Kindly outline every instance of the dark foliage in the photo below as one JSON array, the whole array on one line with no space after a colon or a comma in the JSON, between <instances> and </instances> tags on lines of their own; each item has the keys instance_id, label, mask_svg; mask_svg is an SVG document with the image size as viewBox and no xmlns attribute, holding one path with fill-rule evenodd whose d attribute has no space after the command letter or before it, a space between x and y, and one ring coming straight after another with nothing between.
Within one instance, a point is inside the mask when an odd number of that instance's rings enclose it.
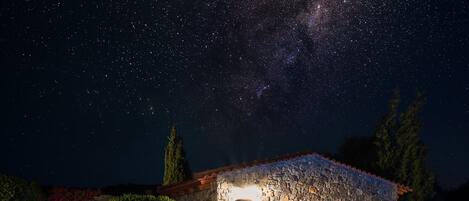
<instances>
[{"instance_id":1,"label":"dark foliage","mask_svg":"<svg viewBox=\"0 0 469 201\"><path fill-rule=\"evenodd\" d=\"M376 157L373 164L374 166L374 172L384 177L389 178L393 178L397 163L397 146L395 138L395 133L398 128L398 123L397 119L398 113L398 109L400 101L400 94L398 90L395 90L394 94L388 104L388 110L376 127L375 132L373 136L373 148L376 153Z\"/></svg>"},{"instance_id":2,"label":"dark foliage","mask_svg":"<svg viewBox=\"0 0 469 201\"><path fill-rule=\"evenodd\" d=\"M168 185L178 183L186 180L191 177L191 172L187 161L185 158L185 153L183 147L183 143L182 138L177 135L176 127L175 129L174 125L171 130L170 136L168 138L168 143L165 149L164 172L163 185Z\"/></svg>"},{"instance_id":3,"label":"dark foliage","mask_svg":"<svg viewBox=\"0 0 469 201\"><path fill-rule=\"evenodd\" d=\"M397 156L398 158L395 179L400 182L411 187L414 191L406 196L406 200L413 201L422 201L432 198L435 185L435 179L433 174L426 168L426 148L421 139L421 129L423 124L420 117L423 106L426 100L422 93L417 93L417 97L415 99L409 106L406 111L402 113L399 122L399 127L396 132L397 152Z\"/></svg>"},{"instance_id":4,"label":"dark foliage","mask_svg":"<svg viewBox=\"0 0 469 201\"><path fill-rule=\"evenodd\" d=\"M31 201L45 201L46 197L41 187L37 183L33 182L28 182L22 179L12 176L0 175L0 201L25 201L23 200Z\"/></svg>"},{"instance_id":5,"label":"dark foliage","mask_svg":"<svg viewBox=\"0 0 469 201\"><path fill-rule=\"evenodd\" d=\"M400 183L407 185L413 189L413 192L406 195L402 200L415 201L422 201L430 199L434 195L435 181L435 177L427 168L425 164L426 156L426 149L421 139L421 129L423 124L420 118L421 113L425 99L422 93L418 93L415 99L399 117L398 113L398 109L400 101L399 91L396 91L390 101L388 107L388 111L377 124L374 134L370 137L356 137L346 139L344 143L339 149L338 158L347 163Z\"/></svg>"}]
</instances>

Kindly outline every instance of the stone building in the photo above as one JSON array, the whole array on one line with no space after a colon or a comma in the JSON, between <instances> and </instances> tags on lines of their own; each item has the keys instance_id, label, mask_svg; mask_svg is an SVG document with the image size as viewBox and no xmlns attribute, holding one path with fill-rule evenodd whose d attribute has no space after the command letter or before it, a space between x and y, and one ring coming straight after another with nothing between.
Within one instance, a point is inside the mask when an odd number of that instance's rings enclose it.
<instances>
[{"instance_id":1,"label":"stone building","mask_svg":"<svg viewBox=\"0 0 469 201\"><path fill-rule=\"evenodd\" d=\"M193 174L195 179L177 184L160 188L159 193L171 196L178 201L312 201L383 201L395 201L402 195L410 191L408 187L398 184L335 161L315 153L299 153L268 160L223 167Z\"/></svg>"}]
</instances>

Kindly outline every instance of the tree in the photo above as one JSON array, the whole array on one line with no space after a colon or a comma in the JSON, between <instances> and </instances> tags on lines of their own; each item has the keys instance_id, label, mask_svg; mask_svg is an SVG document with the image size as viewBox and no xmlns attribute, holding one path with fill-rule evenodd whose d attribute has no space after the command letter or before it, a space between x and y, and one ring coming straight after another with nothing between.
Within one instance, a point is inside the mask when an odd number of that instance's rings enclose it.
<instances>
[{"instance_id":1,"label":"tree","mask_svg":"<svg viewBox=\"0 0 469 201\"><path fill-rule=\"evenodd\" d=\"M411 201L422 201L427 200L433 196L435 185L435 177L426 167L425 163L426 155L426 150L420 135L422 126L422 122L420 118L422 108L425 102L425 98L423 94L418 92L416 98L398 118L398 110L400 99L399 91L396 90L388 105L388 111L378 123L374 133L373 137L356 137L347 139L339 149L339 159L354 166L370 171L382 176L406 185L412 188L413 192L408 194L404 199Z\"/></svg>"},{"instance_id":2,"label":"tree","mask_svg":"<svg viewBox=\"0 0 469 201\"><path fill-rule=\"evenodd\" d=\"M390 100L388 106L388 110L376 127L375 132L373 138L373 144L375 148L376 152L376 159L374 163L376 173L381 175L387 178L392 178L396 164L396 145L394 133L396 130L398 124L397 123L398 109L400 101L400 94L399 90L395 90L393 96Z\"/></svg>"},{"instance_id":3,"label":"tree","mask_svg":"<svg viewBox=\"0 0 469 201\"><path fill-rule=\"evenodd\" d=\"M405 112L400 115L400 124L398 130L396 131L397 153L399 159L396 170L396 179L400 182L409 186L414 190L407 196L407 200L412 201L422 201L431 198L433 191L435 180L434 176L425 166L426 152L425 147L420 137L422 123L420 116L425 100L424 94L418 91L416 98L409 106Z\"/></svg>"},{"instance_id":4,"label":"tree","mask_svg":"<svg viewBox=\"0 0 469 201\"><path fill-rule=\"evenodd\" d=\"M190 178L191 174L188 163L185 158L185 153L183 147L183 143L182 138L178 136L175 126L172 126L170 134L168 138L168 143L165 150L164 172L163 185L168 185L178 183L186 180Z\"/></svg>"},{"instance_id":5,"label":"tree","mask_svg":"<svg viewBox=\"0 0 469 201\"><path fill-rule=\"evenodd\" d=\"M47 200L47 197L39 183L38 183L34 181L29 184L29 191L31 195L35 200L39 201L43 201Z\"/></svg>"},{"instance_id":6,"label":"tree","mask_svg":"<svg viewBox=\"0 0 469 201\"><path fill-rule=\"evenodd\" d=\"M22 179L16 177L4 175L0 175L0 201L25 201L23 200L31 201L45 201L45 196L42 190L38 184L34 182L30 183Z\"/></svg>"}]
</instances>

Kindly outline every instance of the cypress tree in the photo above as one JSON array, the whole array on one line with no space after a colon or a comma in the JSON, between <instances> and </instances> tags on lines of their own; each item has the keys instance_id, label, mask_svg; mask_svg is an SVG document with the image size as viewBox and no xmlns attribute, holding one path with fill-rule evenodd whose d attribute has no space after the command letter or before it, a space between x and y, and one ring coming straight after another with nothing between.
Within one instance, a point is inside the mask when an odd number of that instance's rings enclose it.
<instances>
[{"instance_id":1,"label":"cypress tree","mask_svg":"<svg viewBox=\"0 0 469 201\"><path fill-rule=\"evenodd\" d=\"M397 150L397 154L399 157L398 165L396 169L396 177L398 181L409 186L414 190L407 196L407 200L412 201L422 201L431 198L435 180L433 175L426 169L425 164L426 152L424 144L420 138L420 134L422 126L422 122L420 116L425 99L424 95L420 92L418 92L416 98L409 106L405 112L401 114L400 121L400 125L396 133Z\"/></svg>"},{"instance_id":2,"label":"cypress tree","mask_svg":"<svg viewBox=\"0 0 469 201\"><path fill-rule=\"evenodd\" d=\"M388 106L388 112L386 113L378 124L375 131L374 136L373 144L376 151L375 171L379 174L385 177L389 178L393 177L394 170L396 166L396 145L394 133L396 131L397 123L397 116L398 108L400 101L400 94L399 90L395 90L393 96L390 100Z\"/></svg>"},{"instance_id":3,"label":"cypress tree","mask_svg":"<svg viewBox=\"0 0 469 201\"><path fill-rule=\"evenodd\" d=\"M175 126L172 126L170 134L168 138L168 143L165 149L165 155L164 168L165 166L164 172L163 185L168 185L178 183L186 180L190 178L191 174L188 163L185 158L185 153L183 147L183 143L182 138L178 136Z\"/></svg>"}]
</instances>

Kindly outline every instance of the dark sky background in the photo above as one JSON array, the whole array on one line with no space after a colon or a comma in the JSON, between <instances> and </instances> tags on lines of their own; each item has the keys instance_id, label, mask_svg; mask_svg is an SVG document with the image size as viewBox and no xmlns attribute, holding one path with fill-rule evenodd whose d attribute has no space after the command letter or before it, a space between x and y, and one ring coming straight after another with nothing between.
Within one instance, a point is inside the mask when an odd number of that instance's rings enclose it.
<instances>
[{"instance_id":1,"label":"dark sky background","mask_svg":"<svg viewBox=\"0 0 469 201\"><path fill-rule=\"evenodd\" d=\"M424 126L422 134L429 151L429 166L436 172L439 182L446 188L454 187L469 179L469 11L469 2L465 0L276 0L136 0L81 1L47 0L11 1L0 2L0 59L2 92L0 118L0 172L49 184L95 186L123 183L159 183L162 177L163 148L171 123L175 123L184 140L190 164L195 171L242 161L309 149L324 152L334 152L347 136L371 135L375 124L386 109L387 101L395 88L401 88L404 106L414 97L417 88L425 90L428 97L423 116Z\"/></svg>"}]
</instances>

